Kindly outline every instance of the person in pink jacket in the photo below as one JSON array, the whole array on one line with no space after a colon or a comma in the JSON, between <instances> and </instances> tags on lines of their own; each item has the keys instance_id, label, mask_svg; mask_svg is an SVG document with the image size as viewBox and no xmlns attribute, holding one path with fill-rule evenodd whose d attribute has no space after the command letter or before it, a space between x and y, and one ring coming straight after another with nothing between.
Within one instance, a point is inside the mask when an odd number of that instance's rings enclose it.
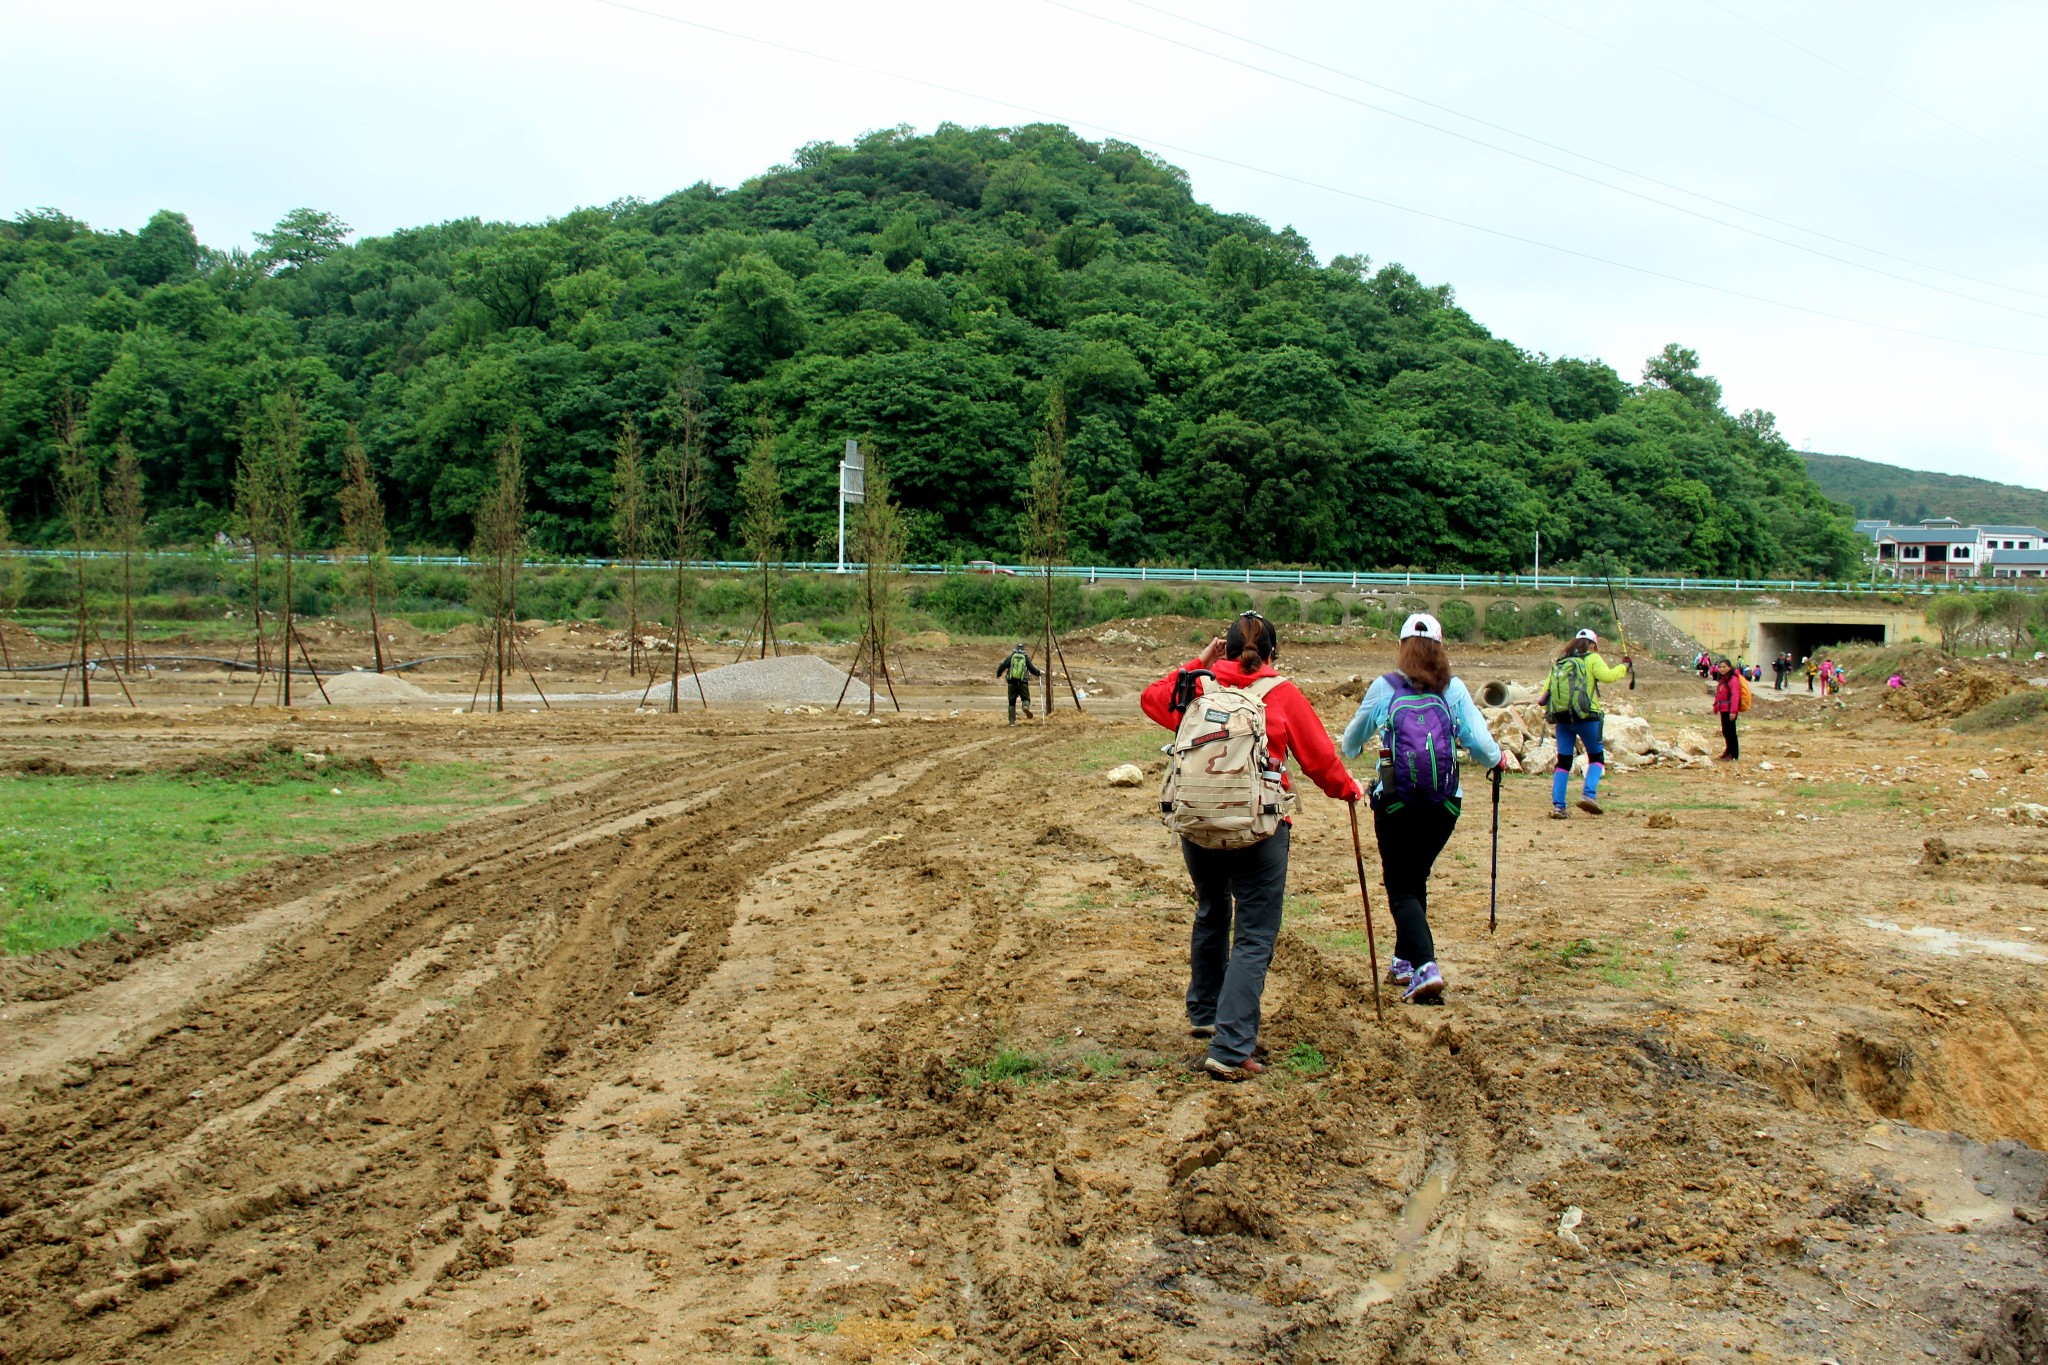
<instances>
[{"instance_id":1,"label":"person in pink jacket","mask_svg":"<svg viewBox=\"0 0 2048 1365\"><path fill-rule=\"evenodd\" d=\"M1728 659L1724 657L1717 662L1714 673L1716 684L1712 709L1719 716L1724 742L1724 752L1720 757L1721 761L1735 761L1739 759L1739 742L1737 730L1737 718L1741 710L1743 682Z\"/></svg>"}]
</instances>

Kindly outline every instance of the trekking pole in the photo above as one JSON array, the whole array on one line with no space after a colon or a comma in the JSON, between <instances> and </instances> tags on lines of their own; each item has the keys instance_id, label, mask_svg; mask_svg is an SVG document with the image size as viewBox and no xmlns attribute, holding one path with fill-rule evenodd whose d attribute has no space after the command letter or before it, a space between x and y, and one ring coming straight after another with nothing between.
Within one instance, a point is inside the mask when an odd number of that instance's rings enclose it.
<instances>
[{"instance_id":1,"label":"trekking pole","mask_svg":"<svg viewBox=\"0 0 2048 1365\"><path fill-rule=\"evenodd\" d=\"M1625 656L1630 656L1628 667L1628 684L1631 691L1636 690L1636 673L1632 660L1632 651L1629 646L1625 623L1619 611L1610 574L1606 578L1606 584L1610 598L1610 607L1619 628Z\"/></svg>"},{"instance_id":2,"label":"trekking pole","mask_svg":"<svg viewBox=\"0 0 2048 1365\"><path fill-rule=\"evenodd\" d=\"M1348 802L1356 866L1364 910L1374 997L1376 1019L1384 1023L1380 983L1377 967L1376 946L1357 814L1357 802Z\"/></svg>"},{"instance_id":3,"label":"trekking pole","mask_svg":"<svg viewBox=\"0 0 2048 1365\"><path fill-rule=\"evenodd\" d=\"M1497 765L1490 774L1492 791L1491 876L1489 896L1489 935L1494 934L1497 921L1499 814L1503 769L1502 765Z\"/></svg>"}]
</instances>

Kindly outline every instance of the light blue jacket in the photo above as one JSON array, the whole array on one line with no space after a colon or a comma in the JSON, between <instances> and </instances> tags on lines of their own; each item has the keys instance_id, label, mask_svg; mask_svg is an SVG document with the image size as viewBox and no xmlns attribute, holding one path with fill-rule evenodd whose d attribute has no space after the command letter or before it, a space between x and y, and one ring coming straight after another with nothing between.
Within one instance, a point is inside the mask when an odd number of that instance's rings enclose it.
<instances>
[{"instance_id":1,"label":"light blue jacket","mask_svg":"<svg viewBox=\"0 0 2048 1365\"><path fill-rule=\"evenodd\" d=\"M1442 695L1453 717L1459 742L1489 770L1500 762L1500 750L1462 680L1452 677ZM1387 725L1390 707L1396 695L1392 686L1383 675L1374 680L1361 700L1358 710L1343 732L1339 747L1344 756L1355 759L1364 749L1369 738L1380 738Z\"/></svg>"}]
</instances>

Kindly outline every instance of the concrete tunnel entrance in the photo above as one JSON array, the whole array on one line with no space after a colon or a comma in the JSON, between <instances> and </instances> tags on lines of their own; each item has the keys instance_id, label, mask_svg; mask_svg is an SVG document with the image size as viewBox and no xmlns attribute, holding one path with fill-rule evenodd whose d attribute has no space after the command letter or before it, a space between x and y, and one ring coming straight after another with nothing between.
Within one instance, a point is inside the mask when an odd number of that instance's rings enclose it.
<instances>
[{"instance_id":1,"label":"concrete tunnel entrance","mask_svg":"<svg viewBox=\"0 0 2048 1365\"><path fill-rule=\"evenodd\" d=\"M1759 621L1756 628L1757 654L1753 662L1766 662L1780 654L1789 652L1795 661L1845 644L1884 643L1888 636L1883 622L1781 622Z\"/></svg>"}]
</instances>

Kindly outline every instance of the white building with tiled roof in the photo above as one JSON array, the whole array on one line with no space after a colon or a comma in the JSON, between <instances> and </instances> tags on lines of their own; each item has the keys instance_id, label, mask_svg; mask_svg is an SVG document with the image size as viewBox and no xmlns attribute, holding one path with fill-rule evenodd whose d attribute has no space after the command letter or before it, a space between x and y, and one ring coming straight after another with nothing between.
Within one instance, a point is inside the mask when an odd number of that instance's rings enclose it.
<instances>
[{"instance_id":1,"label":"white building with tiled roof","mask_svg":"<svg viewBox=\"0 0 2048 1365\"><path fill-rule=\"evenodd\" d=\"M1895 577L1948 580L1979 577L2044 576L2044 560L2048 560L2048 537L2040 528L2016 526L1966 526L1951 518L1929 518L1913 526L1884 525L1869 530L1874 539L1879 569Z\"/></svg>"}]
</instances>

